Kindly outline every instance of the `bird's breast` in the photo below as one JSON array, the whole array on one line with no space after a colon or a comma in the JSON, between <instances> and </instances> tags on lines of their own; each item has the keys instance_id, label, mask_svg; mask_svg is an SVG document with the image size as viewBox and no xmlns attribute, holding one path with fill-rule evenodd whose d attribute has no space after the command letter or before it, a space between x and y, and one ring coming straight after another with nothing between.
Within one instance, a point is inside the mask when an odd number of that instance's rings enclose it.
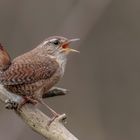
<instances>
[{"instance_id":1,"label":"bird's breast","mask_svg":"<svg viewBox=\"0 0 140 140\"><path fill-rule=\"evenodd\" d=\"M67 60L65 56L58 56L56 60L58 62L59 66L58 70L56 71L61 75L59 76L63 77L65 70L65 68Z\"/></svg>"}]
</instances>

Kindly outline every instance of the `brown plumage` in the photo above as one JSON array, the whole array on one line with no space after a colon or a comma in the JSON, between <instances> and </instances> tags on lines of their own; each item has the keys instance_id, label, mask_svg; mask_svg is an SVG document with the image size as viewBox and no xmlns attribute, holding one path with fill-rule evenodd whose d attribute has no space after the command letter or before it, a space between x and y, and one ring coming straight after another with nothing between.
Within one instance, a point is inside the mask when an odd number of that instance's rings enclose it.
<instances>
[{"instance_id":1,"label":"brown plumage","mask_svg":"<svg viewBox=\"0 0 140 140\"><path fill-rule=\"evenodd\" d=\"M73 41L74 41L78 40L76 39L69 40L63 37L58 36L54 36L45 40L38 46L34 49L24 54L17 57L12 61L11 60L9 55L5 49L1 46L0 47L0 83L8 90L16 94L23 96L25 99L24 103L21 103L22 105L26 103L26 102L30 100L31 102L35 100L39 101L46 106L52 111L55 116L59 115L55 112L42 101L42 96L45 91L45 93L56 84L63 75L64 73L67 56L70 52L75 51L76 53L76 50L69 48L69 43Z\"/></svg>"},{"instance_id":2,"label":"brown plumage","mask_svg":"<svg viewBox=\"0 0 140 140\"><path fill-rule=\"evenodd\" d=\"M7 69L11 63L11 59L6 49L0 44L0 71L3 71Z\"/></svg>"},{"instance_id":3,"label":"brown plumage","mask_svg":"<svg viewBox=\"0 0 140 140\"><path fill-rule=\"evenodd\" d=\"M0 76L0 80L1 82L6 88L14 93L16 93L22 95L31 95L35 96L36 92L45 86L48 86L48 89L52 87L54 82L54 84L55 84L61 76L58 71L59 67L59 66L58 62L54 59L49 58L51 57L45 56L45 57L41 55L40 54L36 55L35 54L37 50L35 49L31 51L14 59L8 69L1 73ZM56 79L53 83L48 80L55 79Z\"/></svg>"}]
</instances>

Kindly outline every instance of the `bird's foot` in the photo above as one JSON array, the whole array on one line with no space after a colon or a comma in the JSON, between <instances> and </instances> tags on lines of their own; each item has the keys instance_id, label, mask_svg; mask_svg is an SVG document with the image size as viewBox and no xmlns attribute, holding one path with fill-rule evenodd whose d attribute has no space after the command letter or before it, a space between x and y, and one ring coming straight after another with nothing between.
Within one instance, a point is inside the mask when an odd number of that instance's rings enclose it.
<instances>
[{"instance_id":1,"label":"bird's foot","mask_svg":"<svg viewBox=\"0 0 140 140\"><path fill-rule=\"evenodd\" d=\"M19 103L10 99L6 99L8 100L5 100L5 108L8 109L17 109L19 105Z\"/></svg>"},{"instance_id":2,"label":"bird's foot","mask_svg":"<svg viewBox=\"0 0 140 140\"><path fill-rule=\"evenodd\" d=\"M48 123L47 126L50 126L56 119L60 121L60 120L65 120L66 119L66 115L63 115L63 117L62 117L62 115L59 114L51 108L48 104L45 103L45 102L43 102L43 100L39 98L36 100L41 103L41 104L44 105L45 107L48 108L48 109L53 114L53 116ZM64 116L65 116L65 117ZM58 118L58 119L57 118ZM63 118L63 119L62 119Z\"/></svg>"},{"instance_id":3,"label":"bird's foot","mask_svg":"<svg viewBox=\"0 0 140 140\"><path fill-rule=\"evenodd\" d=\"M35 105L39 102L36 100L31 96L24 96L23 98L24 100L18 105L17 110L20 110L26 103L30 103L34 105Z\"/></svg>"},{"instance_id":4,"label":"bird's foot","mask_svg":"<svg viewBox=\"0 0 140 140\"><path fill-rule=\"evenodd\" d=\"M13 109L20 110L22 106L23 106L27 103L30 103L34 105L38 103L39 102L32 97L30 96L24 96L22 101L20 103L12 100L10 99L5 100L5 108L8 109Z\"/></svg>"},{"instance_id":5,"label":"bird's foot","mask_svg":"<svg viewBox=\"0 0 140 140\"><path fill-rule=\"evenodd\" d=\"M50 126L53 121L58 117L61 115L59 114L55 114L49 121L47 125Z\"/></svg>"},{"instance_id":6,"label":"bird's foot","mask_svg":"<svg viewBox=\"0 0 140 140\"><path fill-rule=\"evenodd\" d=\"M66 117L67 119L66 114L61 114L63 115L58 114L54 116L52 116L54 117L50 119L47 125L48 126L49 126L54 122L66 122Z\"/></svg>"}]
</instances>

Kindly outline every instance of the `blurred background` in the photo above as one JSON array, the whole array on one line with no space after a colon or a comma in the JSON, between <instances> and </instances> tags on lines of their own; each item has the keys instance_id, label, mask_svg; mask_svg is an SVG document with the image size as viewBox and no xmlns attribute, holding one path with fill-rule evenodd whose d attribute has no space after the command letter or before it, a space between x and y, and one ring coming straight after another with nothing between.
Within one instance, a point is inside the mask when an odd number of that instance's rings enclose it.
<instances>
[{"instance_id":1,"label":"blurred background","mask_svg":"<svg viewBox=\"0 0 140 140\"><path fill-rule=\"evenodd\" d=\"M138 0L69 0L21 0L0 0L0 41L7 49L12 57L13 58L35 47L43 40L47 37L54 35L59 35L71 38L81 38L80 42L74 44L76 49L80 50L80 54L70 54L68 63L64 77L58 85L68 89L72 92L70 94L62 97L51 98L46 100L51 107L58 112L62 113L66 113L68 117L66 127L81 140L140 140L140 84L140 54L140 1ZM3 104L0 105L0 140L45 140L43 137L34 132L29 128L24 123L18 116L11 111L5 110ZM47 110L43 108L42 110Z\"/></svg>"}]
</instances>

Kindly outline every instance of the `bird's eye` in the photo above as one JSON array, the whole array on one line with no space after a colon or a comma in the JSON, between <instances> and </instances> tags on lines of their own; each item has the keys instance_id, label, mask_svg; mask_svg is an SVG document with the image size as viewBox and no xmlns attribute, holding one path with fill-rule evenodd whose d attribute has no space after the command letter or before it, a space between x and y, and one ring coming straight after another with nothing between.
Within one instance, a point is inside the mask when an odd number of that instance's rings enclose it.
<instances>
[{"instance_id":1,"label":"bird's eye","mask_svg":"<svg viewBox=\"0 0 140 140\"><path fill-rule=\"evenodd\" d=\"M59 40L54 40L53 43L55 45L59 45L60 44Z\"/></svg>"}]
</instances>

